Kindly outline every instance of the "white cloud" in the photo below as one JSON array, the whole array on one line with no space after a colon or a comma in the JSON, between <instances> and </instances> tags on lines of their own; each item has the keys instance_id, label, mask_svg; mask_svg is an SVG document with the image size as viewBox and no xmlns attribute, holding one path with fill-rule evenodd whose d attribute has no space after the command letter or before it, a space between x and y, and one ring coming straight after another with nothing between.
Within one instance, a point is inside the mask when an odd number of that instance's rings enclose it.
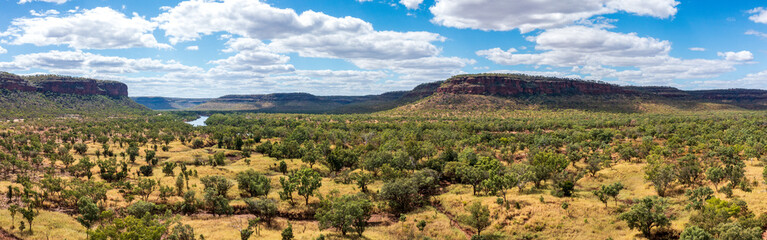
<instances>
[{"instance_id":1,"label":"white cloud","mask_svg":"<svg viewBox=\"0 0 767 240\"><path fill-rule=\"evenodd\" d=\"M317 35L308 34L273 40L269 47L285 52L297 52L303 57L340 58L347 59L411 59L438 55L441 50L430 42L441 41L445 39L437 34L426 32L409 32L373 31L366 33L355 33L341 32L333 34Z\"/></svg>"},{"instance_id":2,"label":"white cloud","mask_svg":"<svg viewBox=\"0 0 767 240\"><path fill-rule=\"evenodd\" d=\"M675 15L677 11L676 6L680 3L674 0L587 0L579 1L537 0L501 1L489 0L437 0L436 4L429 9L434 16L432 22L443 26L459 28L467 28L485 30L506 31L514 29L518 29L523 33L529 32L536 29L546 29L568 25L584 19L588 19L594 16L613 13L621 11L644 16L650 16L660 18L667 18Z\"/></svg>"},{"instance_id":3,"label":"white cloud","mask_svg":"<svg viewBox=\"0 0 767 240\"><path fill-rule=\"evenodd\" d=\"M233 75L264 76L270 74L289 73L295 71L294 65L288 64L290 57L277 53L268 48L266 44L256 39L240 38L230 40L225 44L229 47L223 52L236 52L236 54L228 58L210 61L209 63L217 65L217 66L209 70L210 74L221 76Z\"/></svg>"},{"instance_id":4,"label":"white cloud","mask_svg":"<svg viewBox=\"0 0 767 240\"><path fill-rule=\"evenodd\" d=\"M357 59L350 61L362 69L384 69L391 70L401 75L399 79L404 81L409 86L420 83L443 80L453 75L464 73L461 69L468 65L475 64L476 60L467 59L456 57L427 57L418 59L398 60L394 61L390 60L370 59Z\"/></svg>"},{"instance_id":5,"label":"white cloud","mask_svg":"<svg viewBox=\"0 0 767 240\"><path fill-rule=\"evenodd\" d=\"M734 80L710 80L696 81L690 83L699 89L719 89L742 88L763 89L767 89L767 71L762 71L760 72L747 74L746 76L740 79Z\"/></svg>"},{"instance_id":6,"label":"white cloud","mask_svg":"<svg viewBox=\"0 0 767 240\"><path fill-rule=\"evenodd\" d=\"M762 7L758 7L748 11L749 14L754 14L748 18L750 20L757 23L767 23L767 9L766 9Z\"/></svg>"},{"instance_id":7,"label":"white cloud","mask_svg":"<svg viewBox=\"0 0 767 240\"><path fill-rule=\"evenodd\" d=\"M360 19L351 17L339 18L312 11L307 11L300 14L291 9L278 9L260 1L242 0L230 0L221 2L188 1L179 3L176 7L166 8L164 13L154 19L160 23L160 28L165 30L172 43L195 40L202 36L220 32L225 32L242 36L251 39L270 39L269 48L282 52L296 52L303 57L335 58L346 59L410 59L434 56L440 53L440 49L431 43L445 40L439 34L424 32L410 32L376 31L371 24Z\"/></svg>"},{"instance_id":8,"label":"white cloud","mask_svg":"<svg viewBox=\"0 0 767 240\"><path fill-rule=\"evenodd\" d=\"M229 39L223 52L236 54L227 58L211 61L216 66L208 72L226 78L233 78L237 76L263 76L263 74L277 74L296 73L294 67L287 63L290 58L283 54L296 53L302 57L341 59L348 61L365 70L388 70L398 74L399 79L409 81L418 77L424 77L420 81L440 80L454 73L460 73L462 68L469 64L473 64L473 60L439 56L442 49L433 43L445 41L445 38L436 33L418 32L376 31L371 24L359 18L347 17L336 17L313 11L306 11L299 14L293 10L276 8L260 1L246 0L229 0L225 1L184 1L173 7L165 7L161 9L165 12L152 19L158 22L172 43L196 40L203 36L221 33L226 36L220 39Z\"/></svg>"},{"instance_id":9,"label":"white cloud","mask_svg":"<svg viewBox=\"0 0 767 240\"><path fill-rule=\"evenodd\" d=\"M744 33L747 35L752 35L764 38L767 38L767 33L760 32L755 30L749 30Z\"/></svg>"},{"instance_id":10,"label":"white cloud","mask_svg":"<svg viewBox=\"0 0 767 240\"><path fill-rule=\"evenodd\" d=\"M753 54L749 51L742 51L738 52L718 52L717 55L726 59L724 60L732 61L736 61L740 62L745 61L750 61L754 59L754 58Z\"/></svg>"},{"instance_id":11,"label":"white cloud","mask_svg":"<svg viewBox=\"0 0 767 240\"><path fill-rule=\"evenodd\" d=\"M418 9L420 4L422 4L423 0L400 0L399 2L407 8L412 10L413 9Z\"/></svg>"},{"instance_id":12,"label":"white cloud","mask_svg":"<svg viewBox=\"0 0 767 240\"><path fill-rule=\"evenodd\" d=\"M707 50L705 48L697 47L693 47L688 49L691 51L693 51L702 52Z\"/></svg>"},{"instance_id":13,"label":"white cloud","mask_svg":"<svg viewBox=\"0 0 767 240\"><path fill-rule=\"evenodd\" d=\"M607 0L605 3L606 7L612 9L619 11L623 11L641 16L649 16L664 19L673 16L677 13L676 6L680 3L673 0Z\"/></svg>"},{"instance_id":14,"label":"white cloud","mask_svg":"<svg viewBox=\"0 0 767 240\"><path fill-rule=\"evenodd\" d=\"M38 12L34 10L30 10L30 15L34 16L41 17L52 15L57 15L61 13L57 10L51 9L44 12Z\"/></svg>"},{"instance_id":15,"label":"white cloud","mask_svg":"<svg viewBox=\"0 0 767 240\"><path fill-rule=\"evenodd\" d=\"M560 67L568 67L586 65L600 65L607 64L617 66L630 66L641 65L656 62L658 57L666 56L671 48L669 41L662 41L648 37L640 37L633 33L626 34L612 32L602 29L579 26L572 26L563 28L547 30L536 37L531 38L536 44L535 49L544 52L540 53L516 53L517 49L511 49L504 51L498 48L478 51L476 55L483 56L499 64L512 65L524 64L529 65L548 65Z\"/></svg>"},{"instance_id":16,"label":"white cloud","mask_svg":"<svg viewBox=\"0 0 767 240\"><path fill-rule=\"evenodd\" d=\"M269 39L293 36L300 34L311 34L315 35L330 34L339 32L360 33L372 31L372 25L360 19L351 17L337 18L309 10L298 15L294 10L274 8L268 4L252 0L230 0L222 2L198 1L184 1L166 11L153 19L160 23L160 28L164 30L172 43L195 40L202 36L218 32L227 32L255 39Z\"/></svg>"},{"instance_id":17,"label":"white cloud","mask_svg":"<svg viewBox=\"0 0 767 240\"><path fill-rule=\"evenodd\" d=\"M171 48L166 44L159 44L152 34L157 25L134 13L133 18L128 18L123 14L107 7L100 7L63 17L54 16L33 18L22 18L14 19L6 32L12 37L11 44L33 44L37 46L54 45L65 45L77 49L115 49L141 47L158 48Z\"/></svg>"},{"instance_id":18,"label":"white cloud","mask_svg":"<svg viewBox=\"0 0 767 240\"><path fill-rule=\"evenodd\" d=\"M554 71L528 71L508 70L499 70L495 71L491 71L490 73L522 74L537 76L557 77L558 78L576 78L581 79L582 77L580 75L574 74L568 72Z\"/></svg>"},{"instance_id":19,"label":"white cloud","mask_svg":"<svg viewBox=\"0 0 767 240\"><path fill-rule=\"evenodd\" d=\"M0 62L0 70L11 71L25 71L33 69L43 69L55 73L78 75L113 74L119 74L145 72L177 72L202 71L197 67L187 66L174 61L162 61L148 58L132 59L121 57L106 56L80 51L55 51L18 55L13 57L13 61L9 62Z\"/></svg>"},{"instance_id":20,"label":"white cloud","mask_svg":"<svg viewBox=\"0 0 767 240\"><path fill-rule=\"evenodd\" d=\"M69 0L19 0L18 4L23 4L36 1L43 2L53 3L60 4L66 3Z\"/></svg>"},{"instance_id":21,"label":"white cloud","mask_svg":"<svg viewBox=\"0 0 767 240\"><path fill-rule=\"evenodd\" d=\"M195 51L199 50L199 47L195 45L191 46L186 47L186 50Z\"/></svg>"},{"instance_id":22,"label":"white cloud","mask_svg":"<svg viewBox=\"0 0 767 240\"><path fill-rule=\"evenodd\" d=\"M4 54L7 53L7 50L0 46L0 54Z\"/></svg>"},{"instance_id":23,"label":"white cloud","mask_svg":"<svg viewBox=\"0 0 767 240\"><path fill-rule=\"evenodd\" d=\"M621 33L611 32L603 29L580 26L567 27L547 30L537 36L528 38L536 43L535 53L520 53L514 48L506 50L498 48L477 51L477 55L482 56L498 64L509 65L524 65L566 67L572 68L572 72L587 74L589 78L597 79L614 78L626 83L655 84L667 84L674 79L687 79L710 78L716 77L722 73L734 71L734 65L753 60L753 55L749 51L720 53L725 59L681 59L668 56L671 49L671 43L650 37L641 37L634 33Z\"/></svg>"}]
</instances>

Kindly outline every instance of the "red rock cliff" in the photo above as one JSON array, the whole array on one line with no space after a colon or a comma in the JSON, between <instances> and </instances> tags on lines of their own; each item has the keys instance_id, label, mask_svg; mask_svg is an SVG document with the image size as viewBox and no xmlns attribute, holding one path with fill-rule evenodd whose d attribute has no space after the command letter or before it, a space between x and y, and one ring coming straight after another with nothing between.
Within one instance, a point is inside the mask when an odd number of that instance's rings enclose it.
<instances>
[{"instance_id":1,"label":"red rock cliff","mask_svg":"<svg viewBox=\"0 0 767 240\"><path fill-rule=\"evenodd\" d=\"M127 85L119 82L111 81L102 81L93 79L75 78L60 76L37 76L31 81L25 79L17 75L5 73L0 73L0 89L4 89L18 91L26 91L49 92L69 94L90 95L104 95L114 97L128 96Z\"/></svg>"},{"instance_id":2,"label":"red rock cliff","mask_svg":"<svg viewBox=\"0 0 767 240\"><path fill-rule=\"evenodd\" d=\"M466 94L505 96L542 94L553 95L582 94L598 95L605 94L623 94L634 93L634 91L628 90L619 86L602 83L586 81L533 76L510 74L506 75L502 74L496 75L464 75L456 76L446 81L435 91L439 93Z\"/></svg>"}]
</instances>

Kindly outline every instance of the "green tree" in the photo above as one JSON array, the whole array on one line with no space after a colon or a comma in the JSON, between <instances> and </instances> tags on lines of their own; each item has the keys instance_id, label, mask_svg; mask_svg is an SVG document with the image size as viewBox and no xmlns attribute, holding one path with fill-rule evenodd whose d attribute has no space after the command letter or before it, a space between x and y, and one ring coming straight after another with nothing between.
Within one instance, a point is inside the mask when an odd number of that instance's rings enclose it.
<instances>
[{"instance_id":1,"label":"green tree","mask_svg":"<svg viewBox=\"0 0 767 240\"><path fill-rule=\"evenodd\" d=\"M628 223L629 228L634 229L638 229L644 236L649 237L651 236L651 229L655 227L665 227L670 226L670 222L674 218L667 213L668 203L666 199L654 196L650 196L640 199L636 199L630 210L624 213L620 214L618 218Z\"/></svg>"},{"instance_id":2,"label":"green tree","mask_svg":"<svg viewBox=\"0 0 767 240\"><path fill-rule=\"evenodd\" d=\"M177 225L173 227L172 231L168 236L167 240L193 240L197 239L195 238L194 229L190 226L191 225L178 223Z\"/></svg>"},{"instance_id":3,"label":"green tree","mask_svg":"<svg viewBox=\"0 0 767 240\"><path fill-rule=\"evenodd\" d=\"M672 165L664 162L660 159L654 159L650 158L649 163L645 169L645 175L646 179L652 182L659 196L664 197L667 190L676 179L676 173Z\"/></svg>"},{"instance_id":4,"label":"green tree","mask_svg":"<svg viewBox=\"0 0 767 240\"><path fill-rule=\"evenodd\" d=\"M26 208L20 208L19 210L23 217L27 221L29 228L29 232L31 233L33 232L32 227L33 227L32 223L37 216L38 216L39 212L33 203L29 203Z\"/></svg>"},{"instance_id":5,"label":"green tree","mask_svg":"<svg viewBox=\"0 0 767 240\"><path fill-rule=\"evenodd\" d=\"M707 169L706 174L706 178L713 183L714 187L717 192L719 191L718 185L724 180L725 176L725 174L721 167L711 167Z\"/></svg>"},{"instance_id":6,"label":"green tree","mask_svg":"<svg viewBox=\"0 0 767 240\"><path fill-rule=\"evenodd\" d=\"M246 193L251 197L256 197L268 195L271 185L270 179L263 175L254 171L253 169L248 169L248 170L238 173L236 177L238 184L238 188Z\"/></svg>"},{"instance_id":7,"label":"green tree","mask_svg":"<svg viewBox=\"0 0 767 240\"><path fill-rule=\"evenodd\" d=\"M211 176L206 176L199 179L203 184L206 192L209 190L214 192L215 195L225 196L231 187L234 186L229 180L222 176L216 175Z\"/></svg>"},{"instance_id":8,"label":"green tree","mask_svg":"<svg viewBox=\"0 0 767 240\"><path fill-rule=\"evenodd\" d=\"M475 202L465 208L471 215L466 216L466 220L469 225L477 229L477 235L481 237L481 231L487 227L491 225L490 218L490 212L488 208L479 202Z\"/></svg>"},{"instance_id":9,"label":"green tree","mask_svg":"<svg viewBox=\"0 0 767 240\"><path fill-rule=\"evenodd\" d=\"M146 215L140 219L133 216L128 216L124 218L115 219L111 224L100 226L95 230L90 232L90 240L122 239L139 240L137 239L156 240L160 240L167 231L170 221L161 222L152 215Z\"/></svg>"},{"instance_id":10,"label":"green tree","mask_svg":"<svg viewBox=\"0 0 767 240\"><path fill-rule=\"evenodd\" d=\"M305 198L306 205L308 205L310 196L313 196L315 191L321 187L321 176L316 172L312 169L308 168L302 168L290 176L291 182L294 182L296 187L297 193Z\"/></svg>"},{"instance_id":11,"label":"green tree","mask_svg":"<svg viewBox=\"0 0 767 240\"><path fill-rule=\"evenodd\" d=\"M688 189L685 194L687 196L690 203L686 207L686 209L691 209L698 210L702 209L706 201L712 197L714 192L710 188L706 187L699 187L691 191Z\"/></svg>"},{"instance_id":12,"label":"green tree","mask_svg":"<svg viewBox=\"0 0 767 240\"><path fill-rule=\"evenodd\" d=\"M209 211L216 215L230 215L233 211L233 207L229 203L229 199L224 195L222 195L212 189L206 189L204 197L205 202Z\"/></svg>"},{"instance_id":13,"label":"green tree","mask_svg":"<svg viewBox=\"0 0 767 240\"><path fill-rule=\"evenodd\" d=\"M153 211L157 208L155 204L151 202L143 201L137 201L126 208L126 212L130 215L131 215L137 218L140 218L148 214L152 214Z\"/></svg>"},{"instance_id":14,"label":"green tree","mask_svg":"<svg viewBox=\"0 0 767 240\"><path fill-rule=\"evenodd\" d=\"M389 206L394 213L398 214L407 212L420 205L421 197L416 186L408 179L404 178L400 178L384 184L380 192L380 195L382 199L386 200Z\"/></svg>"},{"instance_id":15,"label":"green tree","mask_svg":"<svg viewBox=\"0 0 767 240\"><path fill-rule=\"evenodd\" d=\"M150 150L145 150L145 161L150 165L155 165L156 163L156 159L155 161L156 155L156 151Z\"/></svg>"},{"instance_id":16,"label":"green tree","mask_svg":"<svg viewBox=\"0 0 767 240\"><path fill-rule=\"evenodd\" d=\"M184 174L179 174L176 179L175 185L176 187L176 191L178 196L183 196L184 180Z\"/></svg>"},{"instance_id":17,"label":"green tree","mask_svg":"<svg viewBox=\"0 0 767 240\"><path fill-rule=\"evenodd\" d=\"M140 178L134 187L133 192L137 194L141 195L144 201L147 201L152 192L156 189L158 183L154 180L149 178Z\"/></svg>"},{"instance_id":18,"label":"green tree","mask_svg":"<svg viewBox=\"0 0 767 240\"><path fill-rule=\"evenodd\" d=\"M367 226L367 222L371 216L372 204L364 196L352 195L346 195L339 197L330 197L322 200L320 206L317 210L315 217L319 220L320 229L324 229L332 227L339 231L344 235L350 231L355 231L361 236Z\"/></svg>"},{"instance_id":19,"label":"green tree","mask_svg":"<svg viewBox=\"0 0 767 240\"><path fill-rule=\"evenodd\" d=\"M677 178L680 182L680 183L685 185L690 186L699 182L703 173L703 169L696 156L691 154L688 154L678 160L676 166Z\"/></svg>"},{"instance_id":20,"label":"green tree","mask_svg":"<svg viewBox=\"0 0 767 240\"><path fill-rule=\"evenodd\" d=\"M293 194L296 190L296 183L295 183L288 178L282 177L280 177L280 182L282 189L283 190L279 192L280 199L283 200L289 200L292 205L293 201Z\"/></svg>"},{"instance_id":21,"label":"green tree","mask_svg":"<svg viewBox=\"0 0 767 240\"><path fill-rule=\"evenodd\" d=\"M258 217L262 220L266 222L267 224L271 224L273 220L278 214L278 210L276 201L269 199L250 199L246 200L247 208L250 213Z\"/></svg>"},{"instance_id":22,"label":"green tree","mask_svg":"<svg viewBox=\"0 0 767 240\"><path fill-rule=\"evenodd\" d=\"M717 229L718 235L718 239L725 240L758 240L762 239L762 235L763 231L758 227L752 227L750 228L742 226L740 223L734 222L721 224Z\"/></svg>"},{"instance_id":23,"label":"green tree","mask_svg":"<svg viewBox=\"0 0 767 240\"><path fill-rule=\"evenodd\" d=\"M186 191L188 192L184 193L183 200L180 207L179 206L180 211L186 214L193 214L197 212L198 205L199 205L198 201L195 196L195 192L193 191Z\"/></svg>"},{"instance_id":24,"label":"green tree","mask_svg":"<svg viewBox=\"0 0 767 240\"><path fill-rule=\"evenodd\" d=\"M289 221L288 223L288 225L281 233L281 239L284 240L293 240L294 238L293 234L292 225Z\"/></svg>"},{"instance_id":25,"label":"green tree","mask_svg":"<svg viewBox=\"0 0 767 240\"><path fill-rule=\"evenodd\" d=\"M696 226L692 226L685 228L682 232L680 238L680 240L714 240L714 238L711 234L700 228Z\"/></svg>"},{"instance_id":26,"label":"green tree","mask_svg":"<svg viewBox=\"0 0 767 240\"><path fill-rule=\"evenodd\" d=\"M280 172L284 175L288 174L287 173L288 167L284 160L282 161L280 161L279 166L279 168L278 166Z\"/></svg>"},{"instance_id":27,"label":"green tree","mask_svg":"<svg viewBox=\"0 0 767 240\"><path fill-rule=\"evenodd\" d=\"M555 175L565 170L569 163L565 156L551 151L541 151L534 154L532 158L529 163L532 168L533 174L532 176L535 184L536 188L540 188L542 183L543 182L550 179Z\"/></svg>"},{"instance_id":28,"label":"green tree","mask_svg":"<svg viewBox=\"0 0 767 240\"><path fill-rule=\"evenodd\" d=\"M100 212L98 207L89 197L83 196L78 202L78 212L82 215L76 218L81 225L83 225L86 229L90 229L93 225L93 224L99 220Z\"/></svg>"},{"instance_id":29,"label":"green tree","mask_svg":"<svg viewBox=\"0 0 767 240\"><path fill-rule=\"evenodd\" d=\"M456 169L457 176L461 181L463 183L468 184L472 186L473 194L476 195L481 185L489 176L488 172L482 170L473 166L463 165Z\"/></svg>"}]
</instances>

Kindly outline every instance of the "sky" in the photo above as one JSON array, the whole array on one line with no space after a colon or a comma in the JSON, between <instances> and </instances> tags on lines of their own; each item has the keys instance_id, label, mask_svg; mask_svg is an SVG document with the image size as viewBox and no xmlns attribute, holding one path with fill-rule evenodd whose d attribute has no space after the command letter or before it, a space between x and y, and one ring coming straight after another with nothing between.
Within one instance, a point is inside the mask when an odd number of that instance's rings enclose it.
<instances>
[{"instance_id":1,"label":"sky","mask_svg":"<svg viewBox=\"0 0 767 240\"><path fill-rule=\"evenodd\" d=\"M96 0L0 0L0 70L23 75L49 73L121 81L128 84L130 96L215 97L231 94L262 94L280 92L304 92L319 95L364 95L411 89L419 84L442 80L457 74L493 72L554 76L595 80L624 85L672 86L682 89L752 88L767 89L767 1L675 0L293 0L130 0L118 1Z\"/></svg>"}]
</instances>

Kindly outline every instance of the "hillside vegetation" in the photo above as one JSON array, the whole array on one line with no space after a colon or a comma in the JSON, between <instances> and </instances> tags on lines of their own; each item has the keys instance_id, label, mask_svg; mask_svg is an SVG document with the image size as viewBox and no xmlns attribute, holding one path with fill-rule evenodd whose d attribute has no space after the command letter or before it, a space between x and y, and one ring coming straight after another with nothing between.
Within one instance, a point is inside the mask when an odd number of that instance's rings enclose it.
<instances>
[{"instance_id":1,"label":"hillside vegetation","mask_svg":"<svg viewBox=\"0 0 767 240\"><path fill-rule=\"evenodd\" d=\"M191 127L170 114L139 119L45 119L0 125L0 158L0 187L3 193L0 227L19 237L43 240L53 235L68 239L113 239L126 234L138 234L143 239L186 237L213 239L239 239L249 232L249 238L280 239L285 233L297 239L352 239L359 235L368 239L468 239L475 235L490 239L622 239L651 238L671 239L695 233L723 238L730 235L759 237L767 225L766 185L762 176L767 155L764 112L722 110L706 112L697 111L654 114L531 109L485 112L480 108L462 115L446 110L405 115L393 111L368 115L217 114L210 117L205 127ZM634 217L648 214L652 210L653 223L641 223ZM124 227L125 222L153 228L149 231ZM31 220L22 216L24 211L32 211Z\"/></svg>"}]
</instances>

